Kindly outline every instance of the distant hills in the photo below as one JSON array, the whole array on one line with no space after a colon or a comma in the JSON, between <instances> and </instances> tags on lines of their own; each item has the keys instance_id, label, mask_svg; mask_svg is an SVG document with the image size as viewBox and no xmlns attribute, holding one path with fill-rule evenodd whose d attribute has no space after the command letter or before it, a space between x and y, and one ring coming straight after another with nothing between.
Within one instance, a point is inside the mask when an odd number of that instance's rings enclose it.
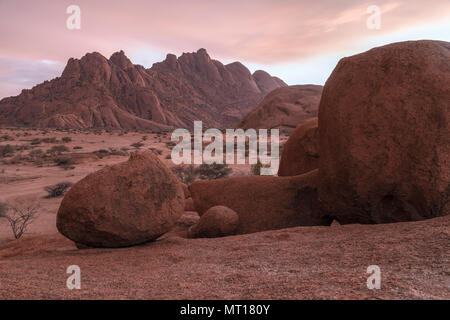
<instances>
[{"instance_id":1,"label":"distant hills","mask_svg":"<svg viewBox=\"0 0 450 320\"><path fill-rule=\"evenodd\" d=\"M42 83L29 90L23 90L19 96L5 98L0 101L0 124L9 125L44 127L75 128L151 129L158 130L179 127L192 127L193 120L202 120L205 126L221 128L234 126L272 90L287 86L282 80L260 70L252 74L242 63L236 62L225 65L209 56L205 48L193 53L184 53L178 58L172 54L168 54L165 60L147 69L140 65L134 65L122 51L115 53L108 59L96 52L87 54L80 59L70 59L60 77Z\"/></svg>"}]
</instances>

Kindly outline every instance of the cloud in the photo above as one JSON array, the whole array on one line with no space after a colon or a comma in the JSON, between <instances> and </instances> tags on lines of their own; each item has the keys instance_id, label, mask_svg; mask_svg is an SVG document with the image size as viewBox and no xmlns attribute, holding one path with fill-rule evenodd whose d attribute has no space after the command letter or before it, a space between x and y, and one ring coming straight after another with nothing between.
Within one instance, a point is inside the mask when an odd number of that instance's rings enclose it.
<instances>
[{"instance_id":1,"label":"cloud","mask_svg":"<svg viewBox=\"0 0 450 320\"><path fill-rule=\"evenodd\" d=\"M0 97L5 97L19 94L22 89L28 89L32 87L36 84L55 77L59 76L64 68L64 64L59 62L46 60L35 61L7 58L0 57Z\"/></svg>"},{"instance_id":2,"label":"cloud","mask_svg":"<svg viewBox=\"0 0 450 320\"><path fill-rule=\"evenodd\" d=\"M72 56L80 56L86 52L95 50L109 54L116 50L141 43L176 53L195 50L203 46L219 58L236 58L257 63L280 63L310 57L339 48L351 46L352 42L369 36L375 31L366 29L367 8L374 3L351 0L336 1L262 0L211 0L183 1L167 0L163 1L137 0L125 5L122 1L100 0L94 1L78 0L82 15L82 30L68 30L65 23L67 18L66 9L71 1L60 1L38 0L32 2L21 0L7 0L0 3L0 36L3 41L0 56L17 56L39 59L44 58L63 61ZM392 1L380 0L376 3L382 10L382 27L378 34L385 34L410 25L424 23L448 16L450 5L449 0L434 0L432 6L420 0L404 0Z\"/></svg>"},{"instance_id":3,"label":"cloud","mask_svg":"<svg viewBox=\"0 0 450 320\"><path fill-rule=\"evenodd\" d=\"M51 75L54 71L37 62L45 59L65 63L71 57L80 57L87 52L97 51L107 56L122 48L126 53L149 66L153 58L164 56L168 51L177 54L194 51L202 47L207 49L211 56L222 61L243 61L253 65L275 66L280 65L292 65L306 61L321 61L321 56L332 55L334 62L336 54L359 51L362 42L369 41L375 44L374 38L385 38L408 28L424 26L440 21L447 21L446 27L450 27L450 0L433 0L433 5L422 0L367 0L324 0L320 1L280 0L136 0L125 4L122 0L52 0L2 0L0 4L0 57L22 61L29 60L31 65L39 65L36 76L28 76L37 80L47 70ZM81 30L70 30L66 29L67 7L74 3L81 7ZM367 8L375 4L381 8L381 30L369 30L366 26ZM11 78L12 84L6 84L10 89L21 82L17 79ZM440 40L449 40L450 32L446 32ZM16 77L24 73L10 72L7 76Z\"/></svg>"}]
</instances>

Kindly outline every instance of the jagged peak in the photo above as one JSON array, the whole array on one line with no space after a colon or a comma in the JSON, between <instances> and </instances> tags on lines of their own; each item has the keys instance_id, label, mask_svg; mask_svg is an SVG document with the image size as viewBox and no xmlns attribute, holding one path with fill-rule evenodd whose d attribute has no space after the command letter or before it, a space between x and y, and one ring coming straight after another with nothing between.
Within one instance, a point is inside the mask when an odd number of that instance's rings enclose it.
<instances>
[{"instance_id":1,"label":"jagged peak","mask_svg":"<svg viewBox=\"0 0 450 320\"><path fill-rule=\"evenodd\" d=\"M133 63L130 60L125 54L123 50L120 50L120 51L113 53L110 58L109 61L123 69L127 69L128 68L133 67Z\"/></svg>"},{"instance_id":2,"label":"jagged peak","mask_svg":"<svg viewBox=\"0 0 450 320\"><path fill-rule=\"evenodd\" d=\"M205 48L201 48L197 50L196 54L200 55L204 55L209 57L209 55L206 49Z\"/></svg>"}]
</instances>

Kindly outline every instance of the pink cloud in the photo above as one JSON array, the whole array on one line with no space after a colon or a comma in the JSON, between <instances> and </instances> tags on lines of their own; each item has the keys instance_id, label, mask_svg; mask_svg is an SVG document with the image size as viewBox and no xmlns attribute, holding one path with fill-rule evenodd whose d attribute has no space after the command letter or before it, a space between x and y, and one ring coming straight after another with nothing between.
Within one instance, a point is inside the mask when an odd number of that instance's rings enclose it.
<instances>
[{"instance_id":1,"label":"pink cloud","mask_svg":"<svg viewBox=\"0 0 450 320\"><path fill-rule=\"evenodd\" d=\"M260 0L241 1L235 0L220 1L216 0L176 1L172 0L158 1L133 1L126 4L122 1L85 1L60 1L38 0L33 2L21 0L8 0L0 3L0 36L2 40L0 55L4 56L65 61L69 56L80 56L89 51L99 51L107 55L120 48L131 48L141 43L176 53L195 50L203 46L216 57L226 59L237 59L261 63L273 63L291 61L350 46L356 41L372 35L374 31L366 28L365 20L368 16L366 9L373 1L364 2L353 0L336 1ZM376 32L385 34L407 26L443 19L450 10L450 2L446 0L434 0L432 6L420 0L381 1L376 1L382 10L382 29ZM73 3L80 5L82 12L82 30L72 31L66 29L65 22L68 16L65 11L68 5Z\"/></svg>"},{"instance_id":2,"label":"pink cloud","mask_svg":"<svg viewBox=\"0 0 450 320\"><path fill-rule=\"evenodd\" d=\"M151 59L142 59L142 55L163 56L168 52L178 54L195 51L199 48L206 48L212 57L224 61L242 61L254 65L263 65L270 71L268 66L286 63L294 63L332 54L340 56L342 52L356 52L361 48L360 44L376 37L386 37L403 29L425 25L443 20L450 21L450 0L433 0L433 5L422 0L379 0L375 1L345 0L340 1L328 0L316 1L284 0L157 0L136 0L125 3L121 0L2 0L0 6L0 97L19 93L21 88L28 88L41 81L58 75L69 57L80 57L87 52L97 51L108 57L112 53L121 49L130 55L137 56L148 64ZM81 30L67 30L66 25L66 9L71 3L81 7ZM366 27L367 7L377 4L382 10L382 24L380 30L370 30ZM44 64L40 60L50 60L60 63L52 66Z\"/></svg>"}]
</instances>

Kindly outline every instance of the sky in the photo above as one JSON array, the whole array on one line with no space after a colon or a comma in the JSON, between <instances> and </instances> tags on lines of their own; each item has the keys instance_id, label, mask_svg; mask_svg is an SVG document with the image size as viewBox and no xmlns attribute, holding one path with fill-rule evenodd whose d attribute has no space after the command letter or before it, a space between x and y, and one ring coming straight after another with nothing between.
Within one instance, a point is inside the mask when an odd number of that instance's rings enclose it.
<instances>
[{"instance_id":1,"label":"sky","mask_svg":"<svg viewBox=\"0 0 450 320\"><path fill-rule=\"evenodd\" d=\"M81 58L85 53L96 51L108 57L116 51L123 50L133 63L151 67L153 63L163 60L167 53L181 54L205 48L211 57L225 63L240 61L252 71L261 69L281 78L290 85L299 84L323 84L341 58L362 52L374 47L398 41L426 39L450 41L450 0L368 0L323 0L319 1L289 0L120 0L0 0L0 98L19 94L23 88L30 88L43 81L59 76L69 58ZM74 19L74 11L66 12L70 5L76 5L80 10L80 20ZM79 29L67 28L67 20L72 23L80 21Z\"/></svg>"}]
</instances>

